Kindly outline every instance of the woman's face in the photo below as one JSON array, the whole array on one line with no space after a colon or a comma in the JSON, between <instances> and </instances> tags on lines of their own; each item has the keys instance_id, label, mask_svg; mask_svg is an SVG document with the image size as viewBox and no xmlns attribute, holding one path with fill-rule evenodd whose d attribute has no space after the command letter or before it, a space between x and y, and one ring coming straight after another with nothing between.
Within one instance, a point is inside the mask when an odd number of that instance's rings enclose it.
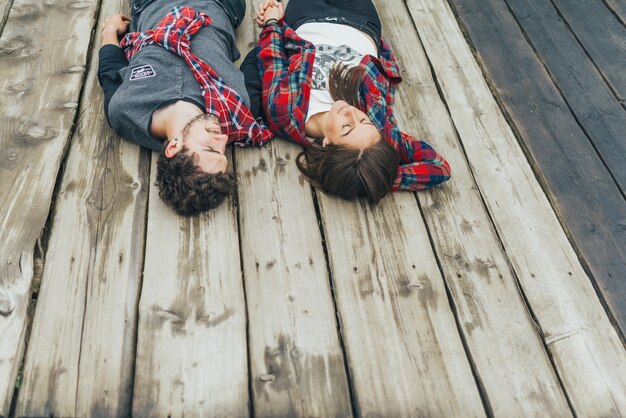
<instances>
[{"instance_id":1,"label":"woman's face","mask_svg":"<svg viewBox=\"0 0 626 418\"><path fill-rule=\"evenodd\" d=\"M363 111L349 104L344 101L340 100L334 102L326 118L326 136L323 141L324 146L329 144L344 145L351 147L351 148L364 149L377 142L381 139L379 131Z\"/></svg>"}]
</instances>

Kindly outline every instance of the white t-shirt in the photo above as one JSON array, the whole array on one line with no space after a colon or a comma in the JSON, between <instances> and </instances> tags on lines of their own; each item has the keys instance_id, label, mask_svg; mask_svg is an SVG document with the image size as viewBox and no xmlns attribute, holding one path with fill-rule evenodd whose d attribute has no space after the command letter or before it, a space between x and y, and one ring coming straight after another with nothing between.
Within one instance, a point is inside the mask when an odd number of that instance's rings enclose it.
<instances>
[{"instance_id":1,"label":"white t-shirt","mask_svg":"<svg viewBox=\"0 0 626 418\"><path fill-rule=\"evenodd\" d=\"M306 121L313 115L330 110L333 100L328 90L328 78L330 71L338 62L352 67L358 65L364 55L378 56L378 51L376 46L368 35L361 31L348 25L322 22L305 23L296 30L298 36L314 44L316 50L312 78L311 93Z\"/></svg>"}]
</instances>

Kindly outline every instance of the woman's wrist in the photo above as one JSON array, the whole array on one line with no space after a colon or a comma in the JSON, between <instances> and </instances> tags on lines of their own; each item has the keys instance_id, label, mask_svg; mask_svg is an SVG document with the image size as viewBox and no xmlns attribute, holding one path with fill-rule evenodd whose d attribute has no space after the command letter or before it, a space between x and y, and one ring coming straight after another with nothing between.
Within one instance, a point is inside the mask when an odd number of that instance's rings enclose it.
<instances>
[{"instance_id":1,"label":"woman's wrist","mask_svg":"<svg viewBox=\"0 0 626 418\"><path fill-rule=\"evenodd\" d=\"M272 25L277 25L279 22L279 20L275 18L270 18L265 21L263 26L264 28L269 26Z\"/></svg>"}]
</instances>

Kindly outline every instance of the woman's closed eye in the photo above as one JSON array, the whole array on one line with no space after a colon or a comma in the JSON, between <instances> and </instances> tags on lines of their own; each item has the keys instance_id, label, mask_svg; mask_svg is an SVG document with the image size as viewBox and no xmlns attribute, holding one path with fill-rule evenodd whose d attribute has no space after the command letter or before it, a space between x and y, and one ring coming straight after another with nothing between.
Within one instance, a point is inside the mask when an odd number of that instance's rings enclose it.
<instances>
[{"instance_id":1,"label":"woman's closed eye","mask_svg":"<svg viewBox=\"0 0 626 418\"><path fill-rule=\"evenodd\" d=\"M348 129L350 130L344 132L342 135L344 137L350 134L355 128L355 126L351 126L350 124L344 124L342 127L342 129L346 129L344 128L349 127L352 129ZM364 118L363 118L358 122L361 124L370 125L374 126L374 124L370 122L368 122L368 119Z\"/></svg>"},{"instance_id":2,"label":"woman's closed eye","mask_svg":"<svg viewBox=\"0 0 626 418\"><path fill-rule=\"evenodd\" d=\"M205 149L210 152L214 153L221 154L220 152L216 150L209 146L206 146Z\"/></svg>"}]
</instances>

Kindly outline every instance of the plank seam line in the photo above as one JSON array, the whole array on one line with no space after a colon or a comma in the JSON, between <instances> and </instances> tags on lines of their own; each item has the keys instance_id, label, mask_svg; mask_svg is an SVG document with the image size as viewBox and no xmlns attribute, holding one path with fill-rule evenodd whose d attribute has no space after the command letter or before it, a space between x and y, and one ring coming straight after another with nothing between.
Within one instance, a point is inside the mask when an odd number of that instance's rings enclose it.
<instances>
[{"instance_id":1,"label":"plank seam line","mask_svg":"<svg viewBox=\"0 0 626 418\"><path fill-rule=\"evenodd\" d=\"M530 37L511 8L510 3L511 0L504 0L504 3L512 17L518 26L524 37L534 54L553 84L570 113L594 150L622 196L626 201L626 194L622 187L615 177L607 163L603 157L589 133L580 120L565 96L555 77L550 70L539 51L533 43ZM598 73L610 89L610 86L600 72L591 58L586 52L576 37L577 42L581 47L591 62ZM554 5L551 0L547 0L555 9L557 13L567 27L572 32L565 20L560 14ZM611 88L611 92L615 95L615 93ZM617 96L616 99L619 103Z\"/></svg>"},{"instance_id":2,"label":"plank seam line","mask_svg":"<svg viewBox=\"0 0 626 418\"><path fill-rule=\"evenodd\" d=\"M129 416L132 416L132 409L134 397L135 381L137 362L137 354L140 317L139 304L143 289L143 284L145 265L145 258L147 250L148 222L148 216L150 201L150 185L151 166L150 162L152 153L141 152L139 160L140 167L142 158L147 161L147 184L145 184L145 193L144 226L143 243L141 255L141 264L139 278L137 286L137 292L136 299L134 304L135 308L135 314L134 329L132 345L133 349L132 354L131 370L129 372L130 379L129 382L129 391L128 400L131 404L126 407L126 411L129 411ZM122 404L119 409L124 412L124 407Z\"/></svg>"},{"instance_id":3,"label":"plank seam line","mask_svg":"<svg viewBox=\"0 0 626 418\"><path fill-rule=\"evenodd\" d=\"M8 0L5 11L3 15L0 19L0 40L3 33L10 14L10 9L11 11L14 1L15 0Z\"/></svg>"},{"instance_id":4,"label":"plank seam line","mask_svg":"<svg viewBox=\"0 0 626 418\"><path fill-rule=\"evenodd\" d=\"M333 276L324 229L324 225L316 189L309 184L310 190L312 195L318 226L320 232L321 240L328 276L330 290L332 297L333 306L335 315L337 336L342 355L342 359L344 366L344 371L346 376L348 389L349 393L352 416L360 416L360 410L356 395L356 391L353 384L352 373L348 360L348 355L343 336L343 326L340 312L338 308Z\"/></svg>"},{"instance_id":5,"label":"plank seam line","mask_svg":"<svg viewBox=\"0 0 626 418\"><path fill-rule=\"evenodd\" d=\"M519 278L513 266L503 241L498 231L495 220L490 212L486 203L485 198L478 184L474 173L469 163L465 146L451 115L451 111L432 63L424 47L422 47L427 61L430 68L432 77L440 97L444 105L471 177L481 201L484 211L490 222L495 236L498 241L501 250L512 276L522 303L532 325L534 325L535 334L544 350L563 394L574 417L577 417L572 404L566 391L562 380L558 373L555 362L544 340L544 334L540 324L533 312L528 300L519 281ZM434 253L443 275L446 291L449 295L450 303L453 310L460 334L465 347L467 343L457 318L457 311L450 291L448 287L438 253ZM450 8L462 33L461 25L451 4ZM475 367L468 346L466 350L471 365ZM411 18L421 44L424 45L413 19ZM428 224L426 224L429 239L433 240ZM411 15L405 0L405 6L409 15ZM481 378L476 370L476 379ZM418 206L422 212L422 209L418 198ZM468 39L465 39L466 44L470 45ZM483 69L479 67L484 74ZM478 387L484 389L484 387L480 386Z\"/></svg>"},{"instance_id":6,"label":"plank seam line","mask_svg":"<svg viewBox=\"0 0 626 418\"><path fill-rule=\"evenodd\" d=\"M501 113L505 119L523 152L531 168L533 173L557 218L560 225L573 249L576 256L588 277L592 278L591 268L582 255L582 252L575 241L569 228L558 209L558 205L553 195L549 192L550 188L542 174L541 169L533 158L531 152L523 139L523 136L518 129L500 96L497 89L497 84L490 75L487 70L487 66L482 60L479 52L472 42L471 37L460 16L457 9L451 0L447 0L450 7L456 19L458 25L466 40L466 43L470 49L478 66L481 71L489 89L499 108ZM605 299L601 296L599 288L594 280L590 280L595 291L613 327L617 332L622 344L626 346L626 337L620 330L616 319L609 309Z\"/></svg>"},{"instance_id":7,"label":"plank seam line","mask_svg":"<svg viewBox=\"0 0 626 418\"><path fill-rule=\"evenodd\" d=\"M426 220L424 223L437 265L440 271L449 306L454 318L455 324L462 343L463 348L469 363L472 374L487 417L492 418L494 417L493 409L489 400L489 397L468 345L467 340L461 326L457 308L447 281L443 266L439 255L435 249L437 248L434 242L430 228ZM425 220L425 215L421 203L418 198L417 193L413 193L419 210L421 215Z\"/></svg>"},{"instance_id":8,"label":"plank seam line","mask_svg":"<svg viewBox=\"0 0 626 418\"><path fill-rule=\"evenodd\" d=\"M589 58L598 71L605 82L611 91L618 101L624 106L624 102L626 99L626 97L620 98L616 91L608 80L599 66L594 61L582 42L573 29L559 8L553 0L548 0L552 5L556 11L558 16L560 17L568 29L572 34L581 47L582 49ZM610 7L608 11L611 11ZM620 22L619 18L617 22Z\"/></svg>"},{"instance_id":9,"label":"plank seam line","mask_svg":"<svg viewBox=\"0 0 626 418\"><path fill-rule=\"evenodd\" d=\"M42 261L40 268L33 268L33 280L31 284L29 304L27 308L27 313L26 318L31 318L26 325L24 336L24 342L23 355L18 372L18 377L15 379L20 379L23 384L23 368L26 362L27 350L31 332L32 332L33 321L38 299L33 297L35 292L33 289L37 279L40 286L45 264L45 253L47 250L47 242L50 234L51 214L52 211L49 211L48 217L39 238L37 239L33 259L33 265L36 259L38 254ZM17 401L19 393L19 388L14 387L8 417L14 417L17 406ZM22 273L21 260L20 256L20 271ZM57 195L56 187L53 196Z\"/></svg>"},{"instance_id":10,"label":"plank seam line","mask_svg":"<svg viewBox=\"0 0 626 418\"><path fill-rule=\"evenodd\" d=\"M243 293L246 336L246 352L248 384L248 417L254 417L254 402L253 377L250 341L250 323L249 318L247 293L245 284L246 280L245 275L243 255L242 240L241 213L239 203L239 187L237 187L237 192L233 195L234 205L236 212L237 233L238 241L242 291ZM234 146L231 149L231 159L233 167L233 172L238 175L235 154L242 150L236 150ZM229 202L225 202L227 205Z\"/></svg>"},{"instance_id":11,"label":"plank seam line","mask_svg":"<svg viewBox=\"0 0 626 418\"><path fill-rule=\"evenodd\" d=\"M97 2L95 10L92 19L92 29L86 57L85 68L82 75L80 91L78 97L77 109L81 109L84 102L89 102L83 98L87 77L90 72L94 70L91 66L93 51L96 44L96 29L98 24L101 7L101 2ZM84 340L85 322L87 311L90 279L93 279L93 265L89 265L85 283L85 296L81 327L80 345L77 362L77 378L74 402L74 411L77 411L79 402L78 398L81 381L81 365ZM79 120L72 124L70 137L67 143L64 160L68 158L70 146L77 130L83 119L83 114L87 111L83 108L83 112L78 112L80 116ZM95 240L93 254L97 254L99 247L100 229L102 212L98 211ZM106 149L105 166L108 166L109 148L107 144ZM103 207L104 198L104 194L101 194L99 201L99 207ZM102 176L100 183L100 188L104 189L105 176ZM62 175L57 181L62 181Z\"/></svg>"},{"instance_id":12,"label":"plank seam line","mask_svg":"<svg viewBox=\"0 0 626 418\"><path fill-rule=\"evenodd\" d=\"M621 24L625 27L626 27L626 21L622 20L621 16L617 13L615 9L606 1L608 0L602 0L602 1L607 8Z\"/></svg>"}]
</instances>

